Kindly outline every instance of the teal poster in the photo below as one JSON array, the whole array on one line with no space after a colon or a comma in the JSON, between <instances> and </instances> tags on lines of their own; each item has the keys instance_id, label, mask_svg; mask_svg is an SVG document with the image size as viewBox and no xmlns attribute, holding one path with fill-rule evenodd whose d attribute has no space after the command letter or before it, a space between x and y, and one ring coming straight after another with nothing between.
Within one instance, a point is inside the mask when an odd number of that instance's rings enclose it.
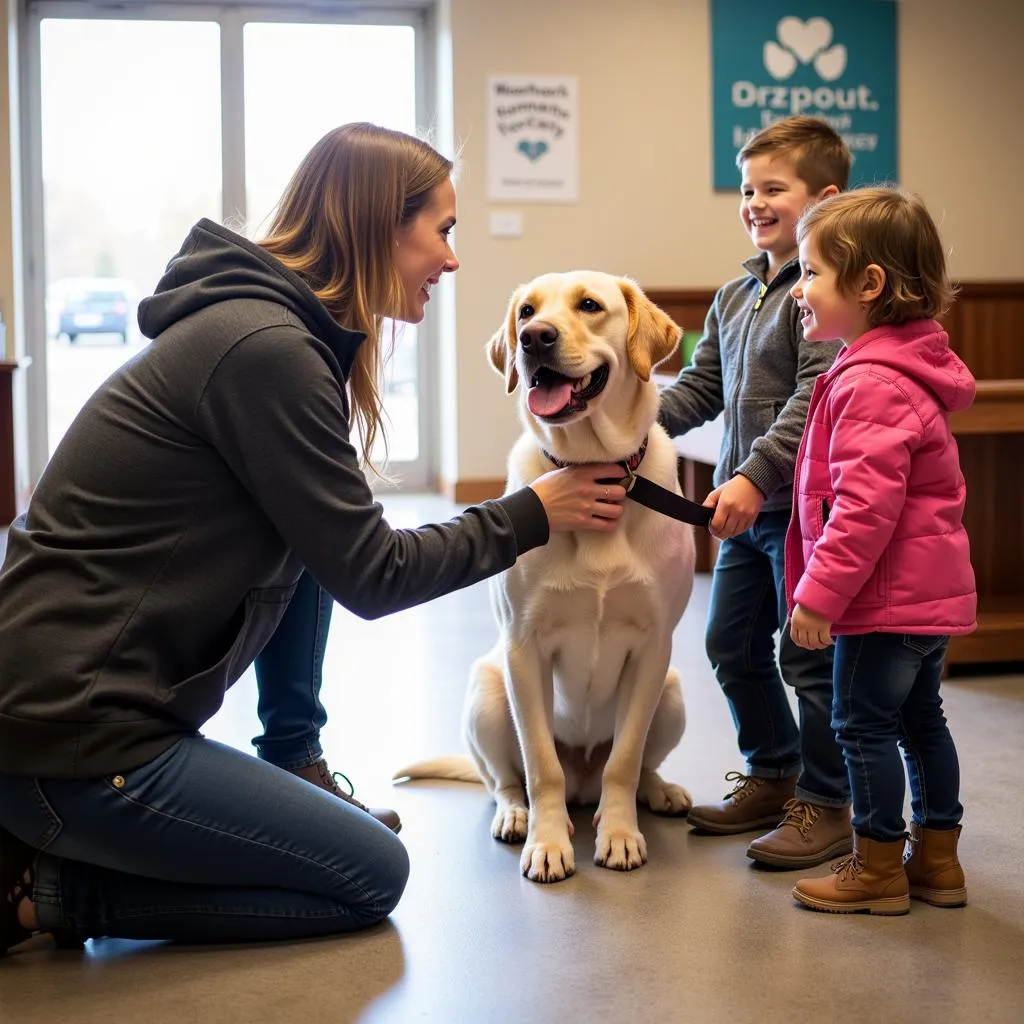
<instances>
[{"instance_id":1,"label":"teal poster","mask_svg":"<svg viewBox=\"0 0 1024 1024\"><path fill-rule=\"evenodd\" d=\"M735 155L752 133L782 117L800 113L825 117L846 141L854 157L850 185L897 181L897 4L891 0L711 0L713 180L715 190L738 190L740 180Z\"/></svg>"}]
</instances>

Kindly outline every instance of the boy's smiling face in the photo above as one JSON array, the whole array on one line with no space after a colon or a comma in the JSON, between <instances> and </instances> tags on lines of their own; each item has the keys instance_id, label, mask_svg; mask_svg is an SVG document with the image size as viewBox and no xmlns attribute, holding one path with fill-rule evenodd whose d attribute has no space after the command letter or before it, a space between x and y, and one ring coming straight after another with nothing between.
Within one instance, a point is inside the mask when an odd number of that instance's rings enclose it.
<instances>
[{"instance_id":1,"label":"boy's smiling face","mask_svg":"<svg viewBox=\"0 0 1024 1024\"><path fill-rule=\"evenodd\" d=\"M756 248L768 253L770 267L775 270L797 255L796 227L798 219L810 203L838 189L830 185L819 194L812 193L805 182L797 175L792 159L784 155L760 154L745 160L742 165L740 217Z\"/></svg>"}]
</instances>

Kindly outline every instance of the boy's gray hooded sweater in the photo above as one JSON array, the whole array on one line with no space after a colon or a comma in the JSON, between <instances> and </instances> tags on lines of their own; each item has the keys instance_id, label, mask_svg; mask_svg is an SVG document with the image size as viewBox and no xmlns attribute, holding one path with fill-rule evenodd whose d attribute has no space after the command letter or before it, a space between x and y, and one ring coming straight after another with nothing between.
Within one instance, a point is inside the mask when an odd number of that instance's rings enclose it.
<instances>
[{"instance_id":1,"label":"boy's gray hooded sweater","mask_svg":"<svg viewBox=\"0 0 1024 1024\"><path fill-rule=\"evenodd\" d=\"M304 566L339 603L368 619L409 607L509 568L519 554L548 540L544 506L529 488L469 511L447 523L410 530L392 530L371 494L349 435L346 380L363 335L340 327L305 282L253 243L206 219L193 229L151 298L140 304L139 325L154 342L102 385L72 424L39 482L25 521L13 524L0 581L0 773L42 777L93 776L120 773L147 762L204 724L276 629Z\"/></svg>"},{"instance_id":2,"label":"boy's gray hooded sweater","mask_svg":"<svg viewBox=\"0 0 1024 1024\"><path fill-rule=\"evenodd\" d=\"M800 277L798 259L790 260L767 284L768 256L765 252L743 262L748 273L720 287L705 320L704 333L689 365L683 368L675 382L662 390L659 420L673 437L724 414L724 436L713 480L716 488L739 473L751 480L767 496L762 511L791 509L793 473L815 378L831 367L841 346L836 342L805 342L799 320L799 310L789 291Z\"/></svg>"}]
</instances>

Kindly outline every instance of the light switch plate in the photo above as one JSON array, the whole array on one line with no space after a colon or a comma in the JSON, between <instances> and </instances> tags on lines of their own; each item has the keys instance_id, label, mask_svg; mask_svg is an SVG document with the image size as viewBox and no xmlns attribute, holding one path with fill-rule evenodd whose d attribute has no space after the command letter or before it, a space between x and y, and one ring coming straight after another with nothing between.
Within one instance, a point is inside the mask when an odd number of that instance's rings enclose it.
<instances>
[{"instance_id":1,"label":"light switch plate","mask_svg":"<svg viewBox=\"0 0 1024 1024\"><path fill-rule=\"evenodd\" d=\"M519 212L509 211L490 211L490 234L494 237L520 237L523 231L522 216Z\"/></svg>"}]
</instances>

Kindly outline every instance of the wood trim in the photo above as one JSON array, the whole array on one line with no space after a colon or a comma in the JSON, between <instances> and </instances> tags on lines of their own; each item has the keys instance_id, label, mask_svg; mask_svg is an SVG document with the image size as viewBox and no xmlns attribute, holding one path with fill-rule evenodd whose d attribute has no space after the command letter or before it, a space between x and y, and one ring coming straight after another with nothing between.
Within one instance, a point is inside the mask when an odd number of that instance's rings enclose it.
<instances>
[{"instance_id":1,"label":"wood trim","mask_svg":"<svg viewBox=\"0 0 1024 1024\"><path fill-rule=\"evenodd\" d=\"M0 360L0 374L11 374L20 369L24 369L31 365L32 361L31 357L24 357L13 361L7 360Z\"/></svg>"},{"instance_id":2,"label":"wood trim","mask_svg":"<svg viewBox=\"0 0 1024 1024\"><path fill-rule=\"evenodd\" d=\"M1024 281L1016 280L1008 280L1004 281L978 282L957 282L957 301L976 299L1005 298L1012 299L1024 299Z\"/></svg>"},{"instance_id":3,"label":"wood trim","mask_svg":"<svg viewBox=\"0 0 1024 1024\"><path fill-rule=\"evenodd\" d=\"M14 419L14 376L17 371L27 368L33 362L29 357L13 360L0 360L0 524L9 524L20 513L23 502L19 500L19 478L15 458Z\"/></svg>"},{"instance_id":4,"label":"wood trim","mask_svg":"<svg viewBox=\"0 0 1024 1024\"><path fill-rule=\"evenodd\" d=\"M18 515L17 500L17 488L14 458L15 450L13 417L12 372L8 371L6 364L0 364L0 524L9 524Z\"/></svg>"},{"instance_id":5,"label":"wood trim","mask_svg":"<svg viewBox=\"0 0 1024 1024\"><path fill-rule=\"evenodd\" d=\"M968 281L956 282L957 292L957 299L1024 298L1024 280L1007 280L1005 281ZM709 308L717 292L717 288L645 288L644 292L651 301L660 306L686 306L703 304L705 309Z\"/></svg>"},{"instance_id":6,"label":"wood trim","mask_svg":"<svg viewBox=\"0 0 1024 1024\"><path fill-rule=\"evenodd\" d=\"M480 479L449 481L443 479L440 483L441 494L450 500L460 504L473 505L489 500L501 497L505 492L506 481L502 479Z\"/></svg>"},{"instance_id":7,"label":"wood trim","mask_svg":"<svg viewBox=\"0 0 1024 1024\"><path fill-rule=\"evenodd\" d=\"M1018 596L979 598L978 625L974 633L950 637L947 664L961 664L1024 661L1024 605Z\"/></svg>"},{"instance_id":8,"label":"wood trim","mask_svg":"<svg viewBox=\"0 0 1024 1024\"><path fill-rule=\"evenodd\" d=\"M977 393L973 404L967 409L950 415L950 424L954 433L958 435L977 434L1012 434L1024 432L1024 379L1008 379L1004 380L982 380L977 382Z\"/></svg>"},{"instance_id":9,"label":"wood trim","mask_svg":"<svg viewBox=\"0 0 1024 1024\"><path fill-rule=\"evenodd\" d=\"M702 305L709 309L718 289L654 289L644 289L645 294L649 300L659 306Z\"/></svg>"}]
</instances>

